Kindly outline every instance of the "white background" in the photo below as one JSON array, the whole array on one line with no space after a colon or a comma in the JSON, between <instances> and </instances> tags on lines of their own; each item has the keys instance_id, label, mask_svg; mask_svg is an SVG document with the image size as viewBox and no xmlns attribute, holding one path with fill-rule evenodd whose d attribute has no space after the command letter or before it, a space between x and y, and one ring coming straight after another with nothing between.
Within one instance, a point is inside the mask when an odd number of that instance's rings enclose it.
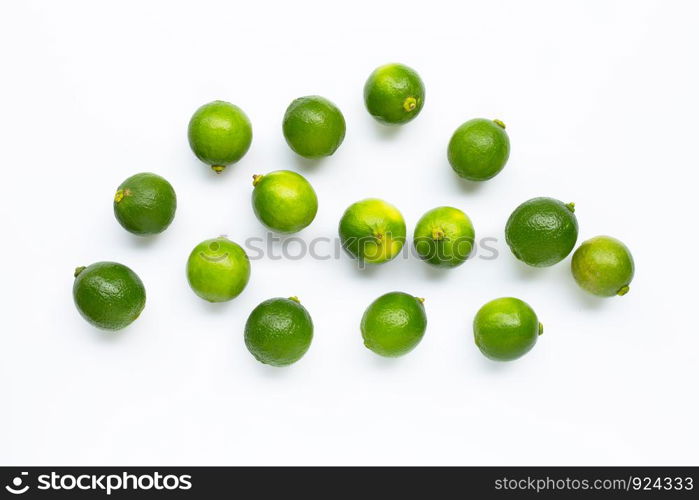
<instances>
[{"instance_id":1,"label":"white background","mask_svg":"<svg viewBox=\"0 0 699 500\"><path fill-rule=\"evenodd\" d=\"M4 2L0 10L0 134L1 298L0 353L0 463L13 464L698 464L697 395L699 336L696 317L697 63L697 8L694 2L482 2L315 2L281 2L65 2ZM399 259L361 273L350 259L253 260L249 287L233 302L212 306L189 290L183 270L190 249L201 240L223 234L238 242L265 234L250 208L251 175L288 168L306 175L318 193L321 208L314 223L299 235L305 240L336 235L337 223L346 206L365 197L382 197L402 210L410 233L421 214L438 205L455 205L471 215L478 237L498 237L496 260L475 259L450 272L436 271L415 258ZM530 269L513 259L504 242L503 225L515 205L536 195L576 202L581 240L605 233L625 241L635 256L637 273L627 297L603 300L579 292L569 273L569 259L549 269ZM114 335L96 330L79 317L72 303L73 268L102 260L115 260L131 266L147 284L148 300L143 316L130 327ZM243 325L252 308L267 297L298 295L313 317L316 335L308 355L291 368L277 369L258 364L243 346ZM428 330L420 347L402 359L383 360L363 347L358 324L364 309L377 295L397 289L427 298ZM254 143L242 161L218 177L196 159L187 147L186 125L194 109L215 98L241 105L253 122ZM510 294L530 302L547 329L531 353L516 362L500 364L486 360L472 343L472 315L488 300ZM148 170L169 178L178 193L178 211L173 225L159 237L142 239L125 232L112 217L112 195L123 178ZM323 94L342 108L348 125L345 142L333 157L314 163L295 158L281 135L281 117L292 98ZM479 116L503 119L513 145L509 163L496 179L477 185L458 180L446 161L446 143L461 122ZM362 85L374 67L394 60L418 69L427 87L426 105L417 119L398 130L377 125L363 108Z\"/></svg>"}]
</instances>

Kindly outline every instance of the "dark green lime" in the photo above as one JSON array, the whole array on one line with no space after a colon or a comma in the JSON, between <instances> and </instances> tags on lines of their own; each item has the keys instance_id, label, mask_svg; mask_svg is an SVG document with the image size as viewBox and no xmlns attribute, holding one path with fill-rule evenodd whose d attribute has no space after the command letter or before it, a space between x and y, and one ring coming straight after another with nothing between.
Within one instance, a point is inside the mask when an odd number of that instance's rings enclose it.
<instances>
[{"instance_id":1,"label":"dark green lime","mask_svg":"<svg viewBox=\"0 0 699 500\"><path fill-rule=\"evenodd\" d=\"M280 170L264 175L253 175L253 184L252 203L254 212L257 217L267 228L282 233L294 233L308 226L315 218L318 207L318 201L314 190L309 182L300 174L286 170Z\"/></svg>"},{"instance_id":2,"label":"dark green lime","mask_svg":"<svg viewBox=\"0 0 699 500\"><path fill-rule=\"evenodd\" d=\"M175 192L169 182L162 177L152 173L140 173L126 179L118 188L114 197L113 206L115 216L120 224L129 232L139 235L147 235L160 233L168 227L174 218L177 204Z\"/></svg>"},{"instance_id":3,"label":"dark green lime","mask_svg":"<svg viewBox=\"0 0 699 500\"><path fill-rule=\"evenodd\" d=\"M536 267L546 267L556 264L565 258L573 249L577 240L578 232L578 224L575 216L573 203L566 204L553 198L539 197L527 201L518 206L509 217L505 229L506 241L515 257L528 265Z\"/></svg>"},{"instance_id":4,"label":"dark green lime","mask_svg":"<svg viewBox=\"0 0 699 500\"><path fill-rule=\"evenodd\" d=\"M493 300L484 305L476 314L473 324L475 343L484 355L490 359L500 361L507 361L517 359L530 351L537 341L539 335L543 334L543 327L539 321L535 312L528 304L517 298L506 297Z\"/></svg>"},{"instance_id":5,"label":"dark green lime","mask_svg":"<svg viewBox=\"0 0 699 500\"><path fill-rule=\"evenodd\" d=\"M86 267L78 267L75 271L75 278L73 286L73 296L76 307L80 313L88 322L97 327L108 330L121 330L137 319L145 307L146 297L146 292L143 284L139 277L129 267L113 262L99 262Z\"/></svg>"},{"instance_id":6,"label":"dark green lime","mask_svg":"<svg viewBox=\"0 0 699 500\"><path fill-rule=\"evenodd\" d=\"M622 296L628 293L630 284L634 275L635 267L633 258L628 248L620 240L607 236L597 236L582 243L573 255L571 266L573 276L580 287L592 294L604 297Z\"/></svg>"},{"instance_id":7,"label":"dark green lime","mask_svg":"<svg viewBox=\"0 0 699 500\"><path fill-rule=\"evenodd\" d=\"M265 364L280 367L292 364L299 360L309 349L313 336L313 325L311 317L295 296L288 299L282 298L275 298L264 301L253 310L246 323L244 336L247 348L257 360Z\"/></svg>"},{"instance_id":8,"label":"dark green lime","mask_svg":"<svg viewBox=\"0 0 699 500\"><path fill-rule=\"evenodd\" d=\"M392 292L381 296L369 305L364 314L361 321L361 331L365 346L377 354L387 357L396 357L404 355L414 349L423 338L427 324L427 320L422 298L418 298L402 292Z\"/></svg>"},{"instance_id":9,"label":"dark green lime","mask_svg":"<svg viewBox=\"0 0 699 500\"><path fill-rule=\"evenodd\" d=\"M501 121L478 118L467 121L457 128L452 136L448 146L448 159L453 169L460 177L473 181L482 181L490 179L499 173L504 167L509 157L510 151L510 144L508 136L505 130L505 124Z\"/></svg>"},{"instance_id":10,"label":"dark green lime","mask_svg":"<svg viewBox=\"0 0 699 500\"><path fill-rule=\"evenodd\" d=\"M475 233L471 220L463 211L452 207L439 207L429 211L422 216L415 227L413 239L414 246L421 259L435 266L445 268L451 268L461 265L469 256L473 249Z\"/></svg>"},{"instance_id":11,"label":"dark green lime","mask_svg":"<svg viewBox=\"0 0 699 500\"><path fill-rule=\"evenodd\" d=\"M415 118L420 112L424 104L425 96L425 87L418 73L403 64L392 63L376 68L366 81L364 88L364 97L366 108L375 119L384 124L404 124Z\"/></svg>"},{"instance_id":12,"label":"dark green lime","mask_svg":"<svg viewBox=\"0 0 699 500\"><path fill-rule=\"evenodd\" d=\"M315 158L329 156L333 154L341 144L345 136L346 127L345 120L340 110L330 101L320 96L306 96L294 100L287 109L283 121L283 134L288 144L295 153L307 158Z\"/></svg>"},{"instance_id":13,"label":"dark green lime","mask_svg":"<svg viewBox=\"0 0 699 500\"><path fill-rule=\"evenodd\" d=\"M200 107L194 114L189 122L188 133L189 144L195 155L203 162L211 166L216 173L222 172L226 166L236 163L245 155L251 145L252 137L252 127L247 115L236 105L223 101L214 101Z\"/></svg>"}]
</instances>

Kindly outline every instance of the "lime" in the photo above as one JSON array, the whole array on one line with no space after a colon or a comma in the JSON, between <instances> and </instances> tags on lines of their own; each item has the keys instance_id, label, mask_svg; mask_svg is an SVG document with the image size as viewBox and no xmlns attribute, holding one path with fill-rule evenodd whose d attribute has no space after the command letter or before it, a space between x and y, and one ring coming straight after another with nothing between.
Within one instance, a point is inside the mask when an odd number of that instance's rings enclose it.
<instances>
[{"instance_id":1,"label":"lime","mask_svg":"<svg viewBox=\"0 0 699 500\"><path fill-rule=\"evenodd\" d=\"M630 283L634 275L634 260L629 250L620 240L607 236L597 236L582 243L573 255L571 266L573 277L581 288L595 295L609 297L617 295L622 296L628 292Z\"/></svg>"},{"instance_id":2,"label":"lime","mask_svg":"<svg viewBox=\"0 0 699 500\"><path fill-rule=\"evenodd\" d=\"M535 344L539 335L543 334L543 328L532 308L525 302L516 298L505 297L493 300L482 306L475 316L473 324L475 343L484 355L490 359L500 361L507 361L516 359L527 353Z\"/></svg>"},{"instance_id":3,"label":"lime","mask_svg":"<svg viewBox=\"0 0 699 500\"><path fill-rule=\"evenodd\" d=\"M416 117L420 112L424 104L425 96L425 87L419 75L413 69L401 64L393 63L377 67L366 81L364 88L364 97L366 108L375 119L384 124L404 124Z\"/></svg>"},{"instance_id":4,"label":"lime","mask_svg":"<svg viewBox=\"0 0 699 500\"><path fill-rule=\"evenodd\" d=\"M203 162L211 166L216 173L222 172L226 166L237 162L245 155L249 148L252 140L252 129L250 121L246 115L239 107L224 101L214 101L198 108L190 120L188 130L188 137L190 146L195 155Z\"/></svg>"},{"instance_id":5,"label":"lime","mask_svg":"<svg viewBox=\"0 0 699 500\"><path fill-rule=\"evenodd\" d=\"M237 297L244 289L248 282L250 274L250 263L247 255L241 246L222 236L217 238L206 240L197 245L192 251L188 259L186 271L189 284L192 289L199 297L210 302L225 302Z\"/></svg>"},{"instance_id":6,"label":"lime","mask_svg":"<svg viewBox=\"0 0 699 500\"><path fill-rule=\"evenodd\" d=\"M399 253L403 246L406 236L406 226L402 214L392 205L380 199L366 199L353 204L344 212L339 225L339 234L343 248L352 256L363 262L378 264L391 260Z\"/></svg>"},{"instance_id":7,"label":"lime","mask_svg":"<svg viewBox=\"0 0 699 500\"><path fill-rule=\"evenodd\" d=\"M509 157L510 149L510 144L508 136L505 130L505 125L502 121L479 118L467 121L457 128L450 140L448 147L448 159L453 169L460 177L473 181L484 181L492 178L503 169Z\"/></svg>"},{"instance_id":8,"label":"lime","mask_svg":"<svg viewBox=\"0 0 699 500\"><path fill-rule=\"evenodd\" d=\"M427 320L423 304L424 300L402 292L390 292L378 298L368 306L361 320L361 330L365 346L377 354L387 357L396 357L404 355L413 350L422 339L426 330Z\"/></svg>"},{"instance_id":9,"label":"lime","mask_svg":"<svg viewBox=\"0 0 699 500\"><path fill-rule=\"evenodd\" d=\"M113 262L98 262L86 267L78 267L74 272L73 296L76 306L83 318L96 327L108 330L121 330L137 319L145 307L146 297L146 292L142 282L135 272L126 266Z\"/></svg>"},{"instance_id":10,"label":"lime","mask_svg":"<svg viewBox=\"0 0 699 500\"><path fill-rule=\"evenodd\" d=\"M292 150L301 156L308 158L315 158L333 155L344 139L346 128L345 120L340 110L330 101L320 96L306 96L294 100L287 109L283 119L283 131L285 139Z\"/></svg>"},{"instance_id":11,"label":"lime","mask_svg":"<svg viewBox=\"0 0 699 500\"><path fill-rule=\"evenodd\" d=\"M308 312L295 296L290 298L273 298L260 303L251 313L246 323L244 336L246 345L251 354L259 361L265 364L281 367L295 363L306 353L310 346L313 336L313 322Z\"/></svg>"},{"instance_id":12,"label":"lime","mask_svg":"<svg viewBox=\"0 0 699 500\"><path fill-rule=\"evenodd\" d=\"M575 216L573 203L565 204L558 200L550 198L538 197L527 201L518 206L510 216L506 224L505 234L507 243L515 257L531 266L538 267L548 267L561 261L571 252L575 245L578 234L578 224Z\"/></svg>"},{"instance_id":13,"label":"lime","mask_svg":"<svg viewBox=\"0 0 699 500\"><path fill-rule=\"evenodd\" d=\"M113 203L114 213L119 223L128 231L134 234L141 235L155 234L163 232L170 224L174 218L177 204L175 192L170 183L162 177L152 173L140 173L126 179L117 189Z\"/></svg>"},{"instance_id":14,"label":"lime","mask_svg":"<svg viewBox=\"0 0 699 500\"><path fill-rule=\"evenodd\" d=\"M280 170L264 175L253 175L253 186L252 201L253 209L257 217L267 228L282 233L294 233L308 226L315 218L318 207L318 201L314 190L309 182L300 174L286 170Z\"/></svg>"},{"instance_id":15,"label":"lime","mask_svg":"<svg viewBox=\"0 0 699 500\"><path fill-rule=\"evenodd\" d=\"M445 268L451 268L461 265L469 256L473 249L475 233L471 220L464 212L456 208L446 206L433 209L423 215L415 227L413 239L414 246L421 259L435 266Z\"/></svg>"}]
</instances>

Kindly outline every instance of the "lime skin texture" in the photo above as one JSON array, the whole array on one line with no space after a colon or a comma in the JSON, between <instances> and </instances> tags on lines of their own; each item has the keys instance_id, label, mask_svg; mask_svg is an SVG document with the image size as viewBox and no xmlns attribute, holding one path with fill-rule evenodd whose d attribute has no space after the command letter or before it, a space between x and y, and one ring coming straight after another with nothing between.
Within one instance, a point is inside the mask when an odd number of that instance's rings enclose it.
<instances>
[{"instance_id":1,"label":"lime skin texture","mask_svg":"<svg viewBox=\"0 0 699 500\"><path fill-rule=\"evenodd\" d=\"M528 304L517 298L506 297L493 300L482 306L475 316L473 324L475 343L482 353L491 360L500 361L508 361L516 359L530 351L543 331L543 327L539 321L535 312Z\"/></svg>"},{"instance_id":2,"label":"lime skin texture","mask_svg":"<svg viewBox=\"0 0 699 500\"><path fill-rule=\"evenodd\" d=\"M576 243L578 235L578 224L574 212L576 206L572 203L567 204L552 198L540 197L528 200L517 207L510 216L506 224L505 233L507 243L515 257L528 265L536 267L546 267L554 265L564 259L572 250Z\"/></svg>"},{"instance_id":3,"label":"lime skin texture","mask_svg":"<svg viewBox=\"0 0 699 500\"><path fill-rule=\"evenodd\" d=\"M386 262L396 257L403 247L406 237L406 226L402 214L392 205L382 200L371 198L354 203L344 212L339 225L339 233L342 246L348 254L362 262L377 264Z\"/></svg>"},{"instance_id":4,"label":"lime skin texture","mask_svg":"<svg viewBox=\"0 0 699 500\"><path fill-rule=\"evenodd\" d=\"M145 306L146 300L146 293L143 283L136 273L126 266L115 262L98 262L86 267L78 267L75 271L75 278L73 286L73 296L76 307L83 318L96 327L106 330L119 330L125 328L138 318Z\"/></svg>"},{"instance_id":5,"label":"lime skin texture","mask_svg":"<svg viewBox=\"0 0 699 500\"><path fill-rule=\"evenodd\" d=\"M191 252L187 262L186 271L189 284L192 289L199 297L210 302L223 302L231 300L238 296L244 289L249 281L250 273L250 264L248 256L239 245L222 236L217 238L206 240L197 245Z\"/></svg>"},{"instance_id":6,"label":"lime skin texture","mask_svg":"<svg viewBox=\"0 0 699 500\"><path fill-rule=\"evenodd\" d=\"M635 270L634 260L629 250L624 243L610 236L597 236L582 243L574 253L571 264L572 273L575 280L581 288L592 294L602 297L622 296L628 293L630 284L633 278Z\"/></svg>"},{"instance_id":7,"label":"lime skin texture","mask_svg":"<svg viewBox=\"0 0 699 500\"><path fill-rule=\"evenodd\" d=\"M505 129L505 125L502 121L477 118L468 121L459 126L453 134L449 142L447 151L450 164L459 177L472 181L483 181L493 178L503 169L507 162L510 152L510 141Z\"/></svg>"},{"instance_id":8,"label":"lime skin texture","mask_svg":"<svg viewBox=\"0 0 699 500\"><path fill-rule=\"evenodd\" d=\"M246 114L236 105L223 101L213 101L198 108L190 119L188 130L188 136L190 147L199 160L209 165L217 173L221 173L226 167L239 161L246 153L251 145L252 137L252 126Z\"/></svg>"},{"instance_id":9,"label":"lime skin texture","mask_svg":"<svg viewBox=\"0 0 699 500\"><path fill-rule=\"evenodd\" d=\"M378 67L371 74L364 85L364 95L365 105L369 113L379 122L390 125L399 125L407 123L416 117L423 107L425 99L425 87L418 73L407 66L395 62Z\"/></svg>"},{"instance_id":10,"label":"lime skin texture","mask_svg":"<svg viewBox=\"0 0 699 500\"><path fill-rule=\"evenodd\" d=\"M427 324L427 320L424 305L424 300L402 292L390 292L380 297L370 304L363 315L360 327L365 346L377 354L386 357L398 357L406 354L414 349L423 338Z\"/></svg>"},{"instance_id":11,"label":"lime skin texture","mask_svg":"<svg viewBox=\"0 0 699 500\"><path fill-rule=\"evenodd\" d=\"M280 170L264 175L257 175L253 176L252 206L255 214L259 221L269 229L281 233L295 233L310 225L317 213L318 207L318 202L316 194L310 183L300 174L286 170Z\"/></svg>"},{"instance_id":12,"label":"lime skin texture","mask_svg":"<svg viewBox=\"0 0 699 500\"><path fill-rule=\"evenodd\" d=\"M300 359L309 349L313 336L313 323L310 315L295 296L290 298L273 298L260 303L251 313L245 325L244 337L246 346L252 355L259 361L265 364L278 367L291 365Z\"/></svg>"},{"instance_id":13,"label":"lime skin texture","mask_svg":"<svg viewBox=\"0 0 699 500\"><path fill-rule=\"evenodd\" d=\"M337 150L345 137L346 127L344 116L334 103L320 96L306 96L294 100L287 109L283 119L283 133L287 143L294 152L305 158L316 158L330 156Z\"/></svg>"},{"instance_id":14,"label":"lime skin texture","mask_svg":"<svg viewBox=\"0 0 699 500\"><path fill-rule=\"evenodd\" d=\"M148 235L161 233L170 225L174 218L177 204L175 191L169 182L161 176L151 173L139 173L128 178L119 186L115 194L113 204L114 213L117 220L127 231L137 235Z\"/></svg>"},{"instance_id":15,"label":"lime skin texture","mask_svg":"<svg viewBox=\"0 0 699 500\"><path fill-rule=\"evenodd\" d=\"M434 266L441 268L454 268L464 263L473 251L475 236L475 232L471 220L463 211L453 207L444 206L430 210L421 217L415 228L413 238L414 248L421 259Z\"/></svg>"}]
</instances>

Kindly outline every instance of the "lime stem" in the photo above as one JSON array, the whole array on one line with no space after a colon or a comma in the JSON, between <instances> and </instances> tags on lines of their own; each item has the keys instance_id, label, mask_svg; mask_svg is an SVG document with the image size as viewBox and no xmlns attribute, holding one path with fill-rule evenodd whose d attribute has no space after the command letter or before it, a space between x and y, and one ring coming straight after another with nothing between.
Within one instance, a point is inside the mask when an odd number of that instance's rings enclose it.
<instances>
[{"instance_id":1,"label":"lime stem","mask_svg":"<svg viewBox=\"0 0 699 500\"><path fill-rule=\"evenodd\" d=\"M124 190L120 189L115 193L114 200L114 202L118 204L119 203L121 202L126 195L127 194Z\"/></svg>"},{"instance_id":2,"label":"lime stem","mask_svg":"<svg viewBox=\"0 0 699 500\"><path fill-rule=\"evenodd\" d=\"M253 175L253 187L254 187L260 182L263 177L263 175L259 175L255 174L257 175Z\"/></svg>"},{"instance_id":3,"label":"lime stem","mask_svg":"<svg viewBox=\"0 0 699 500\"><path fill-rule=\"evenodd\" d=\"M622 287L617 293L618 296L623 296L629 292L630 288L628 285L626 285Z\"/></svg>"},{"instance_id":4,"label":"lime stem","mask_svg":"<svg viewBox=\"0 0 699 500\"><path fill-rule=\"evenodd\" d=\"M406 112L410 112L414 110L417 106L417 101L414 97L410 96L412 97L408 97L404 100L403 107Z\"/></svg>"},{"instance_id":5,"label":"lime stem","mask_svg":"<svg viewBox=\"0 0 699 500\"><path fill-rule=\"evenodd\" d=\"M496 119L492 121L503 129L506 129L506 126L504 122L498 119Z\"/></svg>"},{"instance_id":6,"label":"lime stem","mask_svg":"<svg viewBox=\"0 0 699 500\"><path fill-rule=\"evenodd\" d=\"M378 232L374 234L375 239L376 237L377 243L377 244L381 244L383 240L384 236L382 233L378 233Z\"/></svg>"},{"instance_id":7,"label":"lime stem","mask_svg":"<svg viewBox=\"0 0 699 500\"><path fill-rule=\"evenodd\" d=\"M544 331L543 323L539 322L538 329L538 335L542 335Z\"/></svg>"},{"instance_id":8,"label":"lime stem","mask_svg":"<svg viewBox=\"0 0 699 500\"><path fill-rule=\"evenodd\" d=\"M571 202L565 205L571 212L575 212L575 203Z\"/></svg>"},{"instance_id":9,"label":"lime stem","mask_svg":"<svg viewBox=\"0 0 699 500\"><path fill-rule=\"evenodd\" d=\"M299 298L297 296L296 296L289 297L289 300L291 300L299 304L301 303Z\"/></svg>"},{"instance_id":10,"label":"lime stem","mask_svg":"<svg viewBox=\"0 0 699 500\"><path fill-rule=\"evenodd\" d=\"M74 272L74 277L76 277L87 268L84 266L80 266L76 268Z\"/></svg>"},{"instance_id":11,"label":"lime stem","mask_svg":"<svg viewBox=\"0 0 699 500\"><path fill-rule=\"evenodd\" d=\"M212 165L211 168L218 174L219 174L227 167L224 165Z\"/></svg>"},{"instance_id":12,"label":"lime stem","mask_svg":"<svg viewBox=\"0 0 699 500\"><path fill-rule=\"evenodd\" d=\"M425 300L425 298L417 297L415 298L422 304L424 304Z\"/></svg>"},{"instance_id":13,"label":"lime stem","mask_svg":"<svg viewBox=\"0 0 699 500\"><path fill-rule=\"evenodd\" d=\"M439 241L445 239L445 232L440 228L434 228L432 232L432 239L436 241Z\"/></svg>"}]
</instances>

